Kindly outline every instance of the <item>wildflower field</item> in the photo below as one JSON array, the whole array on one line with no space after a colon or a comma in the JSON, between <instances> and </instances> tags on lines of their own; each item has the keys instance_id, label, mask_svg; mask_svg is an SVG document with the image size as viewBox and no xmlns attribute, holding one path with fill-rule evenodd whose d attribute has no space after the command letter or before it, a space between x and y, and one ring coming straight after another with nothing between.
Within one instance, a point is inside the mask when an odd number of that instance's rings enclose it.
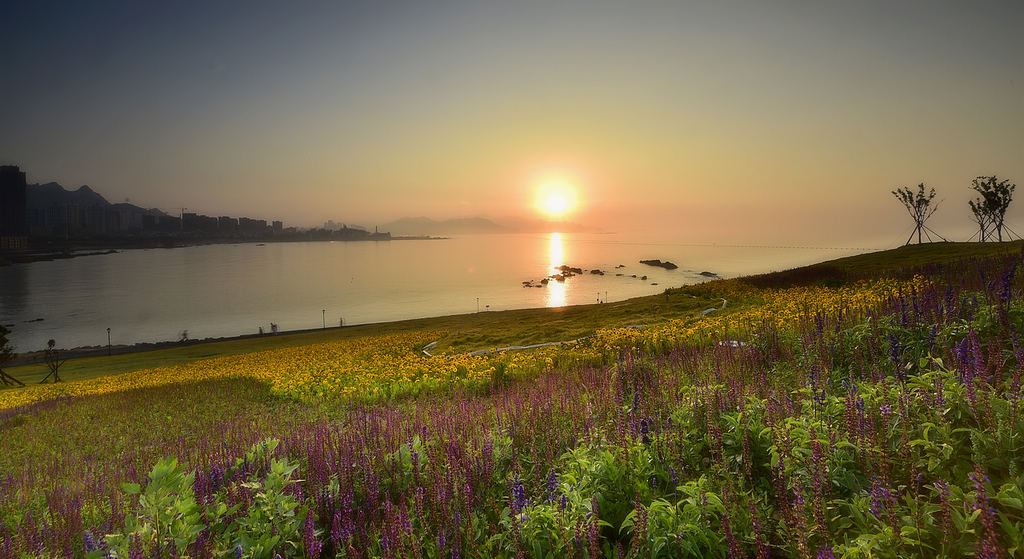
<instances>
[{"instance_id":1,"label":"wildflower field","mask_svg":"<svg viewBox=\"0 0 1024 559\"><path fill-rule=\"evenodd\" d=\"M1024 368L1024 298L1019 253L860 274L787 273L706 283L672 292L724 301L716 311L639 327L599 329L594 336L569 344L480 355L422 348L447 334L435 331L394 334L244 354L79 381L0 392L0 559L24 557L759 557L1014 557L1024 555L1024 426L1019 409Z\"/></svg>"}]
</instances>

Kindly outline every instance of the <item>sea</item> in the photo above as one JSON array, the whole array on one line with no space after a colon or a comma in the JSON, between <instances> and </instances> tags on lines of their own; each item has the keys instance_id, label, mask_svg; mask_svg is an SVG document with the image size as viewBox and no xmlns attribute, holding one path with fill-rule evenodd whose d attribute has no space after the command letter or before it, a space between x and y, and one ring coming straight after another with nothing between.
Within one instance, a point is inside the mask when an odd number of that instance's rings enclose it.
<instances>
[{"instance_id":1,"label":"sea","mask_svg":"<svg viewBox=\"0 0 1024 559\"><path fill-rule=\"evenodd\" d=\"M438 239L344 242L299 242L216 244L175 248L125 250L114 253L0 267L0 323L11 329L10 341L18 353L39 350L52 338L60 349L103 345L115 345L221 337L286 331L365 324L415 318L528 308L596 304L661 293L667 288L707 281L706 271L724 278L780 270L859 253L867 249L720 245L639 239L619 234L541 234L483 235ZM541 285L541 280L552 275L563 265L585 269L583 274ZM652 258L677 264L675 271L639 263Z\"/></svg>"}]
</instances>

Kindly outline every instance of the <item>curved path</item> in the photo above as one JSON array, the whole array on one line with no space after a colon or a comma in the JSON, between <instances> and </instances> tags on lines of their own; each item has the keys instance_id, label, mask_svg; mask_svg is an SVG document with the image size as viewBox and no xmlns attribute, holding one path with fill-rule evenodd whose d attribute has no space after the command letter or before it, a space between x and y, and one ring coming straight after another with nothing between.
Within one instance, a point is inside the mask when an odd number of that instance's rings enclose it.
<instances>
[{"instance_id":1,"label":"curved path","mask_svg":"<svg viewBox=\"0 0 1024 559\"><path fill-rule=\"evenodd\" d=\"M549 346L576 343L594 337L594 335L578 338L573 340L548 342L541 343L522 346L511 346L499 348L471 351L467 355L473 356L479 356L499 352L532 349ZM727 299L721 298L722 303L720 307L713 307L704 310L697 316L702 317L712 312L726 308L727 304ZM437 344L436 340L425 345L420 351L428 358L434 357L429 350L434 349ZM646 325L631 325L626 327L628 329L641 329Z\"/></svg>"}]
</instances>

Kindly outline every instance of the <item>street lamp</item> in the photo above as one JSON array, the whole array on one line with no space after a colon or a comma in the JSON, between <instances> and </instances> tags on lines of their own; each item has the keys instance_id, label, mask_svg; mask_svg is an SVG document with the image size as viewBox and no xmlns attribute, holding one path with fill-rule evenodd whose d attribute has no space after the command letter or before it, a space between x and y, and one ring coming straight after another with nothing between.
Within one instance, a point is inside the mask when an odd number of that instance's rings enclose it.
<instances>
[{"instance_id":1,"label":"street lamp","mask_svg":"<svg viewBox=\"0 0 1024 559\"><path fill-rule=\"evenodd\" d=\"M111 343L110 338L111 328L107 326L106 330L108 339L108 345L107 343L108 349L108 356L112 355L111 354Z\"/></svg>"},{"instance_id":2,"label":"street lamp","mask_svg":"<svg viewBox=\"0 0 1024 559\"><path fill-rule=\"evenodd\" d=\"M322 312L323 328L326 329L326 322L325 317L326 309L323 309Z\"/></svg>"}]
</instances>

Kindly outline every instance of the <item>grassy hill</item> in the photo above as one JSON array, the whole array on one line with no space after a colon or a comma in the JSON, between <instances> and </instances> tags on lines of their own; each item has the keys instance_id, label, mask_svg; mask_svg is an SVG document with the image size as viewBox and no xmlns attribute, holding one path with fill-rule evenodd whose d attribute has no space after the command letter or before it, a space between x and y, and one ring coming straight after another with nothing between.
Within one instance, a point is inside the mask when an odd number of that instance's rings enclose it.
<instances>
[{"instance_id":1,"label":"grassy hill","mask_svg":"<svg viewBox=\"0 0 1024 559\"><path fill-rule=\"evenodd\" d=\"M0 546L0 559L24 556L104 556L100 541L121 556L184 556L197 557L607 557L1016 557L1024 547L1024 416L1020 412L1024 356L1018 333L1024 329L1024 277L1019 244L911 246L772 274L712 282L615 304L464 315L199 345L68 363L100 378L0 392ZM580 337L600 329L592 339L564 346L473 356L466 349ZM428 358L416 350L442 336L436 356ZM155 524L180 527L181 539L156 533ZM725 297L730 305L703 315ZM160 367L111 375L151 364Z\"/></svg>"}]
</instances>

